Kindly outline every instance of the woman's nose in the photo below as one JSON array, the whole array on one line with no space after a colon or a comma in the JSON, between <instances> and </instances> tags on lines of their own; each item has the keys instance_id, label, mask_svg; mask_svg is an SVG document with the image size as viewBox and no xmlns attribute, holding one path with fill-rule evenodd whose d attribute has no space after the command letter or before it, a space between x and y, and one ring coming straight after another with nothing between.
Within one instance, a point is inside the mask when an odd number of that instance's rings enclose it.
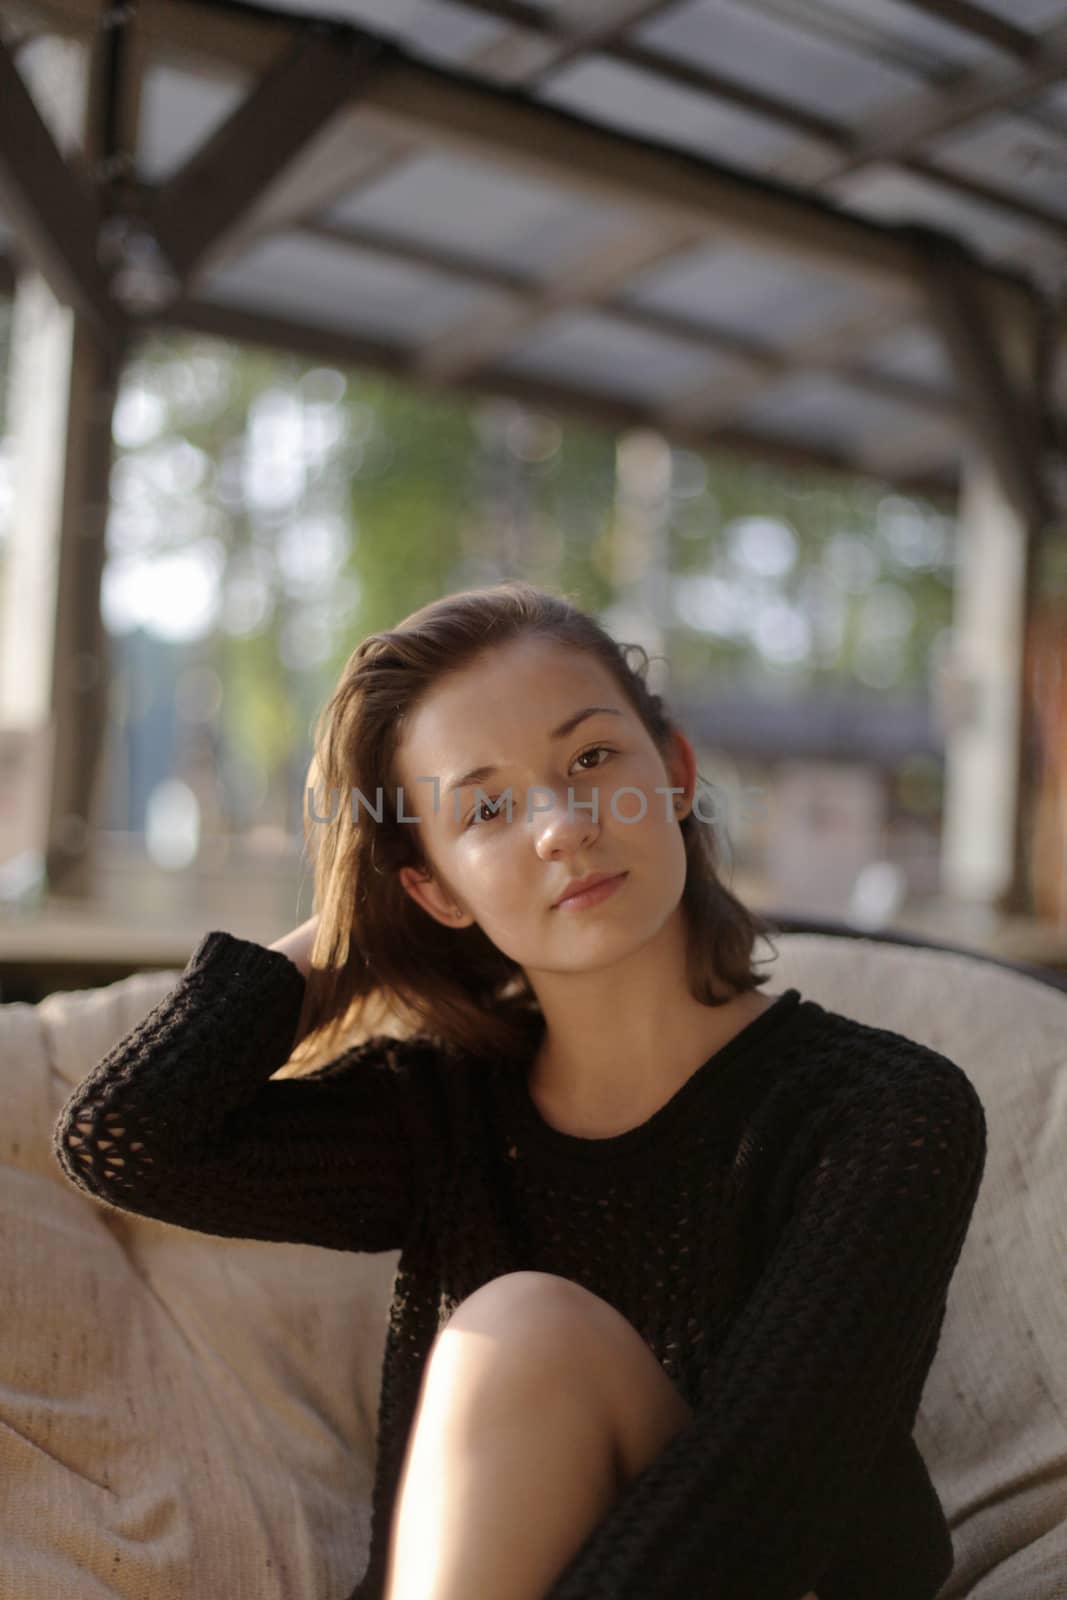
<instances>
[{"instance_id":1,"label":"woman's nose","mask_svg":"<svg viewBox=\"0 0 1067 1600\"><path fill-rule=\"evenodd\" d=\"M537 816L539 845L551 848L562 842L595 834L599 826L599 798L591 792L586 793L574 788L570 794L565 790L555 792L551 799L546 798Z\"/></svg>"}]
</instances>

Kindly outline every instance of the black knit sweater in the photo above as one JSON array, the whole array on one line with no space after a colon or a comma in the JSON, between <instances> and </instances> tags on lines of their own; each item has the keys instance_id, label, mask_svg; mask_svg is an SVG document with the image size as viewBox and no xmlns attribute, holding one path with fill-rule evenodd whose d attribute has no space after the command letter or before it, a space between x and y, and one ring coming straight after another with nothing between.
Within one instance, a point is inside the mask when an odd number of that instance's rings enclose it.
<instances>
[{"instance_id":1,"label":"black knit sweater","mask_svg":"<svg viewBox=\"0 0 1067 1600\"><path fill-rule=\"evenodd\" d=\"M704 1064L645 1122L612 1138L569 1136L545 1123L527 1090L526 1063L475 1063L421 1035L403 1042L379 1034L306 1077L270 1081L294 1045L305 979L286 955L218 930L203 936L175 988L82 1080L54 1125L54 1153L68 1177L103 1202L203 1232L372 1252L401 1250L382 1367L369 1565L349 1600L380 1600L392 1508L425 1360L436 1335L461 1300L501 1273L532 1268L579 1282L617 1308L636 1328L694 1410L694 1417L623 1491L547 1592L546 1600L793 1600L814 1588L820 1600L931 1600L953 1569L950 1530L911 1432L985 1166L986 1118L965 1071L943 1055L891 1031L861 1024L788 990Z\"/></svg>"}]
</instances>

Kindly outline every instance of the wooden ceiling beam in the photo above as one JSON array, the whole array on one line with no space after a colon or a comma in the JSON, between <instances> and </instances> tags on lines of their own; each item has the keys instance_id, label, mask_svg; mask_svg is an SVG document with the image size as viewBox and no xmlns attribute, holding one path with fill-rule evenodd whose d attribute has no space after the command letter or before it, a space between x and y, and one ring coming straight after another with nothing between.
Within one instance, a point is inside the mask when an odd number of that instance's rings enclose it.
<instances>
[{"instance_id":1,"label":"wooden ceiling beam","mask_svg":"<svg viewBox=\"0 0 1067 1600\"><path fill-rule=\"evenodd\" d=\"M441 397L441 387L419 376L408 355L394 345L330 328L312 326L287 318L199 300L179 299L158 313L153 322L232 341L258 344L347 366L382 371L419 390ZM554 410L606 428L641 426L662 429L662 417L658 408L511 373L495 370L461 378L444 392L473 397L487 393L505 396L530 406ZM732 453L788 469L815 470L854 478L858 474L854 461L843 452L787 442L738 428L716 430L710 435L700 428L679 428L672 432L672 443ZM900 473L884 480L905 492L920 495L942 504L952 504L957 485L956 475Z\"/></svg>"},{"instance_id":2,"label":"wooden ceiling beam","mask_svg":"<svg viewBox=\"0 0 1067 1600\"><path fill-rule=\"evenodd\" d=\"M205 336L262 345L328 361L383 371L418 386L393 351L347 334L215 304L178 301L140 329L140 337L150 336L154 324L201 333ZM820 471L850 477L873 474L895 487L951 508L956 494L956 477L911 472L902 458L885 462L848 459L838 454L786 444L736 428L719 431L676 426L657 409L654 422L680 444L691 443L695 448L723 450L749 459L766 460L783 468ZM594 395L563 391L560 386L532 385L512 376L497 379L493 389L527 404L548 405L602 427L650 419L651 413L639 408L614 405ZM15 261L0 253L0 293L13 294L16 280ZM456 386L466 393L482 392L484 380Z\"/></svg>"},{"instance_id":3,"label":"wooden ceiling beam","mask_svg":"<svg viewBox=\"0 0 1067 1600\"><path fill-rule=\"evenodd\" d=\"M505 352L540 319L565 306L596 303L610 287L638 266L625 267L625 250L617 267L603 250L542 289L541 305L529 298L485 298L457 328L451 328L426 347L421 359L441 376L456 375ZM684 85L773 118L800 133L831 145L846 163L854 146L853 134L817 115L804 114L773 96L732 83L702 67L695 67L638 44L614 42L609 53L614 59L664 75ZM760 362L736 362L728 376L679 398L678 417L700 404L704 422L725 422L785 374L791 364L771 356ZM902 163L926 178L1027 219L1067 240L1067 222L1050 212L972 179L955 180L930 161L917 159ZM540 37L555 50L566 38L565 29L539 11L533 14L524 0L477 0L479 10L541 29ZM474 59L480 70L496 61L493 44ZM664 261L670 255L648 243L649 261ZM555 54L543 54L542 67L558 64Z\"/></svg>"},{"instance_id":4,"label":"wooden ceiling beam","mask_svg":"<svg viewBox=\"0 0 1067 1600\"><path fill-rule=\"evenodd\" d=\"M891 151L880 156L869 152L868 141L840 121L800 105L797 101L764 90L702 63L686 61L657 47L624 38L605 42L599 51L610 59L689 91L705 95L774 123L824 148L821 158L818 149L803 152L798 171L801 182L821 185L879 159L890 159ZM975 181L945 168L928 155L912 157L912 148L922 141L904 139L892 160L905 170L1045 228L1067 239L1067 220L1018 196L1009 187ZM552 48L566 37L557 18L526 0L465 0L467 7L535 32L542 44L547 66L537 74L538 81L547 80L554 63ZM1020 97L1028 92L1028 85L1039 68L1040 47L1032 35L1024 34L1030 45L1025 56L1029 69L1018 79ZM947 92L940 86L918 90L900 109L913 118L916 100L926 101ZM878 119L882 129L894 130L897 125L892 108ZM967 86L962 80L953 93L961 92ZM820 30L813 25L808 29L819 37ZM483 57L473 59L482 67Z\"/></svg>"},{"instance_id":5,"label":"wooden ceiling beam","mask_svg":"<svg viewBox=\"0 0 1067 1600\"><path fill-rule=\"evenodd\" d=\"M762 116L826 147L827 155L821 169L821 182L857 168L858 142L851 131L839 123L756 88L735 81L702 65L696 66L642 43L616 39L604 51L614 60ZM724 423L779 380L793 363L771 358L761 364L740 359L726 375L721 374L677 399L677 416L683 417L697 407L705 423ZM901 154L897 164L928 182L1019 218L1067 242L1067 221L1055 213L992 184L943 170L934 160ZM558 22L528 0L468 0L478 10L524 28L537 30L547 43L563 38ZM1033 64L1040 48L1033 37L1007 23L1000 44L1012 43L1011 56Z\"/></svg>"},{"instance_id":6,"label":"wooden ceiling beam","mask_svg":"<svg viewBox=\"0 0 1067 1600\"><path fill-rule=\"evenodd\" d=\"M832 173L837 178L879 161L894 161L941 136L993 112L1016 107L1067 74L1067 21L1042 34L1027 65L1022 69L999 60L978 67L948 87L924 88L876 117L857 142L852 155ZM952 183L952 174L945 174L946 181Z\"/></svg>"},{"instance_id":7,"label":"wooden ceiling beam","mask_svg":"<svg viewBox=\"0 0 1067 1600\"><path fill-rule=\"evenodd\" d=\"M354 97L363 90L390 52L359 35L355 37L346 29L308 28L299 32L290 49L261 75L245 98L156 195L149 221L180 282L186 285L209 270L231 231L264 200L265 196L336 115L350 112Z\"/></svg>"},{"instance_id":8,"label":"wooden ceiling beam","mask_svg":"<svg viewBox=\"0 0 1067 1600\"><path fill-rule=\"evenodd\" d=\"M917 407L926 415L956 416L957 408L954 398L921 386L853 367L851 363L879 337L894 330L903 321L907 304L898 300L885 303L827 331L797 339L754 357L743 351L735 352L729 370L672 397L664 410L669 426L686 423L709 429L726 425L769 389L795 373L804 371L829 373L878 398L894 400Z\"/></svg>"},{"instance_id":9,"label":"wooden ceiling beam","mask_svg":"<svg viewBox=\"0 0 1067 1600\"><path fill-rule=\"evenodd\" d=\"M624 290L633 277L667 261L704 240L704 230L667 224L653 231L638 219L629 229L590 251L574 265L552 275L549 280L519 294L491 292L480 297L469 314L422 347L415 360L419 370L439 383L446 383L481 368L504 355L545 320L564 310L594 307L616 289Z\"/></svg>"},{"instance_id":10,"label":"wooden ceiling beam","mask_svg":"<svg viewBox=\"0 0 1067 1600\"><path fill-rule=\"evenodd\" d=\"M311 142L262 197L259 203L229 228L212 253L212 272L220 271L270 236L315 225L315 220L341 199L348 199L384 181L421 152L417 141L396 136L372 140L360 129L353 111L335 117L315 140Z\"/></svg>"},{"instance_id":11,"label":"wooden ceiling beam","mask_svg":"<svg viewBox=\"0 0 1067 1600\"><path fill-rule=\"evenodd\" d=\"M570 7L560 7L548 31L528 28L530 8L522 3L503 7L499 19L512 24L512 32L478 49L464 64L470 70L490 73L498 82L529 85L548 72L556 71L587 52L601 52L613 43L621 33L676 5L676 0L601 0L600 4L587 5L576 14Z\"/></svg>"},{"instance_id":12,"label":"wooden ceiling beam","mask_svg":"<svg viewBox=\"0 0 1067 1600\"><path fill-rule=\"evenodd\" d=\"M895 329L916 307L910 291L889 295L875 308L818 333L777 346L677 313L643 307L614 294L605 291L594 298L583 294L580 304L601 311L629 326L726 356L733 364L723 395L736 395L742 383L751 382L753 393L799 369L831 372L867 393L917 407L925 414L958 418L958 405L952 395L928 386L854 367L852 363L873 340ZM541 285L507 268L489 268L464 256L376 230L336 224L307 223L300 233L368 255L423 268L463 284L478 283L505 308L530 304L535 310L525 321L531 326L545 314ZM677 401L679 424L686 418L707 427L727 420L716 406L720 382L694 390L692 403ZM425 362L423 375L443 381L444 369ZM696 398L708 392L712 398L701 405Z\"/></svg>"},{"instance_id":13,"label":"wooden ceiling beam","mask_svg":"<svg viewBox=\"0 0 1067 1600\"><path fill-rule=\"evenodd\" d=\"M727 233L900 291L915 268L910 232L865 220L788 186L747 176L664 145L618 133L461 72L434 67L389 44L384 49L376 78L367 86L352 126L407 144L413 140L435 149L447 148L555 182L571 192L638 209L651 224L675 229L684 241L693 232ZM215 50L246 71L274 62L292 38L291 22L258 12L246 18L231 10L221 13L194 0L157 0L147 11L153 41L169 56ZM991 103L1007 103L1063 72L1067 30L1055 29L1039 42L1024 73L974 72L937 95L937 126L949 126ZM1033 303L1034 292L1021 276L975 264L986 296L1000 310L1017 312ZM858 159L881 159L884 143L861 138L847 154L839 147L831 152L834 175L854 169ZM84 26L93 9L85 0L32 0L32 9L79 16ZM454 361L471 358L457 341L452 344L450 369L445 346L439 346L442 373L452 369L459 387L466 381ZM923 93L924 122L908 121L907 139L921 139L931 125L930 93ZM538 313L530 305L503 318L503 326L531 325ZM483 342L478 357L483 366L492 354L492 343ZM492 0L514 11L522 0ZM894 119L894 136L903 137L899 114ZM764 363L767 378L777 375Z\"/></svg>"},{"instance_id":14,"label":"wooden ceiling beam","mask_svg":"<svg viewBox=\"0 0 1067 1600\"><path fill-rule=\"evenodd\" d=\"M755 178L672 147L618 132L454 69L444 69L408 54L397 44L362 94L359 124L547 179L573 193L643 210L648 216L707 226L708 232L727 233L870 280L888 283L911 272L908 242L892 227L847 213L829 202L766 179ZM146 36L164 57L254 73L265 69L292 38L292 26L262 11L219 10L201 0L155 0L142 11ZM92 0L33 0L34 7L69 27L92 28L97 18ZM1030 292L1021 276L986 267L992 293L1016 300Z\"/></svg>"},{"instance_id":15,"label":"wooden ceiling beam","mask_svg":"<svg viewBox=\"0 0 1067 1600\"><path fill-rule=\"evenodd\" d=\"M370 126L416 133L432 148L484 160L603 203L639 208L652 222L703 228L710 234L727 234L804 259L880 284L897 281L911 271L909 247L893 228L862 220L788 188L742 176L725 167L604 128L569 113L399 57L378 78L363 102L362 116Z\"/></svg>"},{"instance_id":16,"label":"wooden ceiling beam","mask_svg":"<svg viewBox=\"0 0 1067 1600\"><path fill-rule=\"evenodd\" d=\"M255 240L267 234L304 223L343 198L349 198L385 179L421 152L418 142L395 133L371 147L356 106L343 116L336 116L275 178L257 206L236 218L213 252L212 266L215 271L243 253ZM651 16L676 0L611 0L552 41L539 40L541 64L548 50L555 50L557 59L595 45L638 17ZM491 70L514 81L526 75L521 62L513 60L510 70L505 71L490 45ZM494 43L504 48L529 41L529 35L511 35ZM478 49L464 63L470 69L481 66L486 52Z\"/></svg>"},{"instance_id":17,"label":"wooden ceiling beam","mask_svg":"<svg viewBox=\"0 0 1067 1600\"><path fill-rule=\"evenodd\" d=\"M134 178L137 170L137 146L148 52L144 31L140 24L141 13L132 7L112 25L111 34L120 40L119 67L112 110L113 123L111 129L114 148L111 155L112 169L104 175L104 181L113 185L112 193L118 196L122 184Z\"/></svg>"},{"instance_id":18,"label":"wooden ceiling beam","mask_svg":"<svg viewBox=\"0 0 1067 1600\"><path fill-rule=\"evenodd\" d=\"M105 277L95 256L100 213L93 188L79 165L63 156L6 46L0 40L0 197L19 241L19 245L62 303L72 306L99 338L110 344L118 320Z\"/></svg>"},{"instance_id":19,"label":"wooden ceiling beam","mask_svg":"<svg viewBox=\"0 0 1067 1600\"><path fill-rule=\"evenodd\" d=\"M923 468L920 464L961 457L964 434L961 428L954 429L949 423L925 420L877 436L865 441L857 457L862 470L876 477L894 479L904 470L917 475Z\"/></svg>"}]
</instances>

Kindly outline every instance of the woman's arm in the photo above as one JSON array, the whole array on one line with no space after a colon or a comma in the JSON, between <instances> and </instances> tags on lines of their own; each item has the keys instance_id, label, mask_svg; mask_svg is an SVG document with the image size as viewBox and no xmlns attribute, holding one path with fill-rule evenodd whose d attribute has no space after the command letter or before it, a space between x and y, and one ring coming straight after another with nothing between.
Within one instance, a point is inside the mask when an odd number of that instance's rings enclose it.
<instances>
[{"instance_id":1,"label":"woman's arm","mask_svg":"<svg viewBox=\"0 0 1067 1600\"><path fill-rule=\"evenodd\" d=\"M426 1166L424 1120L414 1115L413 1098L428 1091L426 1048L377 1035L303 1078L271 1079L292 1053L306 982L299 965L284 951L214 930L202 938L173 990L90 1071L66 1102L54 1126L54 1153L67 1176L90 1195L123 1209L208 1233L371 1251L401 1248L417 1197L418 1175ZM311 938L306 924L294 932L296 956Z\"/></svg>"},{"instance_id":2,"label":"woman's arm","mask_svg":"<svg viewBox=\"0 0 1067 1600\"><path fill-rule=\"evenodd\" d=\"M824 1600L886 1595L896 1600L931 1600L951 1571L952 1547L944 1517L914 1446L901 1438L934 1356L948 1292L980 1186L986 1154L986 1121L980 1098L961 1068L938 1053L917 1046L913 1054L896 1050L851 1075L828 1107L771 1255L709 1369L710 1399L622 1493L547 1593L545 1600L687 1600L706 1594L737 1600L791 1600L813 1589ZM892 1565L857 1562L857 1534L873 1507L875 1534L896 1516L906 1522L889 1549Z\"/></svg>"}]
</instances>

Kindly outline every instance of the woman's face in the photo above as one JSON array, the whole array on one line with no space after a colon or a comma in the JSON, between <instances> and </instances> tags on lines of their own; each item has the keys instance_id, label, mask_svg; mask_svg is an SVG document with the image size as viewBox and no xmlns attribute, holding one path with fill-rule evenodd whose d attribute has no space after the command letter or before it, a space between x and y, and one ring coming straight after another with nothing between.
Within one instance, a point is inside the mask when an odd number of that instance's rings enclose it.
<instances>
[{"instance_id":1,"label":"woman's face","mask_svg":"<svg viewBox=\"0 0 1067 1600\"><path fill-rule=\"evenodd\" d=\"M443 925L460 928L476 922L497 947L526 970L572 971L621 959L656 934L680 904L687 864L679 820L689 810L695 777L694 751L683 735L677 735L670 767L607 669L591 655L531 636L494 648L438 684L417 708L403 738L397 763L405 816L416 817L430 875L408 866L399 871L406 892ZM580 909L555 905L571 881L599 871L626 876L612 896Z\"/></svg>"}]
</instances>

